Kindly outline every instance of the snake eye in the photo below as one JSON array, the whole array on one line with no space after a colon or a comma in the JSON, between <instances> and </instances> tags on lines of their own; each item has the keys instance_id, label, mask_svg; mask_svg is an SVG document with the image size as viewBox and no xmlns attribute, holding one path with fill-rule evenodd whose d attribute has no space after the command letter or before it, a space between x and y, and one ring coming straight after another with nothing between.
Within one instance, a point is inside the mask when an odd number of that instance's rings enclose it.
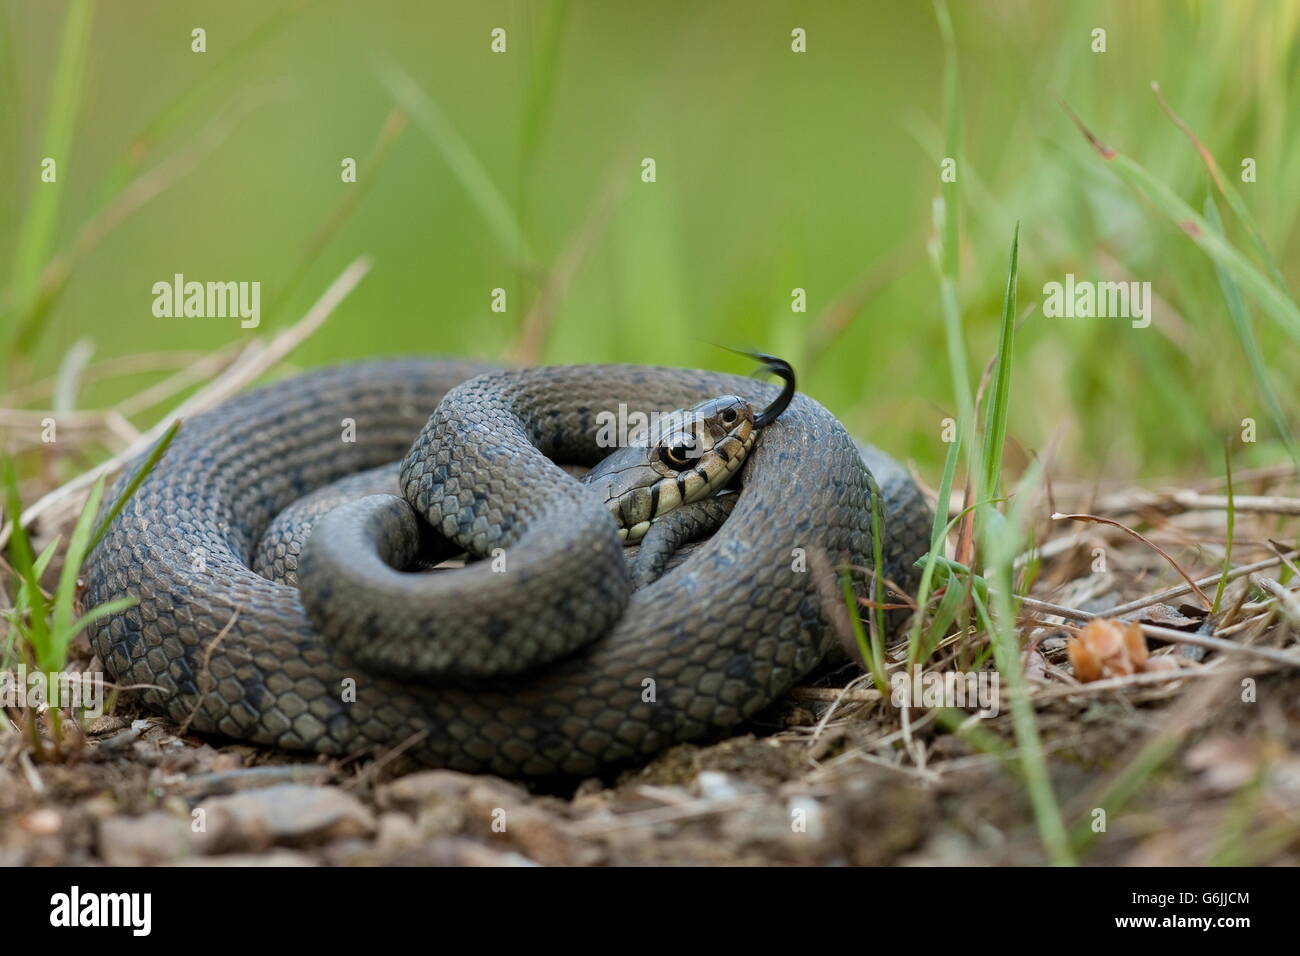
<instances>
[{"instance_id":1,"label":"snake eye","mask_svg":"<svg viewBox=\"0 0 1300 956\"><path fill-rule=\"evenodd\" d=\"M693 466L692 456L694 449L686 445L671 445L660 448L659 454L660 460L674 470L681 471L688 469Z\"/></svg>"}]
</instances>

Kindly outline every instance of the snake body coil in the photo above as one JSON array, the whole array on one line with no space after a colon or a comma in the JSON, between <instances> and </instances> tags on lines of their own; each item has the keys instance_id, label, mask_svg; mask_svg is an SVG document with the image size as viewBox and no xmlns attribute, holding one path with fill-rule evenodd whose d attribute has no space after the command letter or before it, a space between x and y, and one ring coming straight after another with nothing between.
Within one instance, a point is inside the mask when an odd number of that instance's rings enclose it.
<instances>
[{"instance_id":1,"label":"snake body coil","mask_svg":"<svg viewBox=\"0 0 1300 956\"><path fill-rule=\"evenodd\" d=\"M613 520L597 498L547 460L595 465L605 454L596 441L600 412L672 410L731 392L757 405L774 399L777 388L749 379L700 371L632 366L565 366L502 372L463 362L396 360L333 367L253 391L189 421L93 552L86 568L88 607L128 594L139 603L92 626L92 644L119 683L153 685L142 697L150 707L199 730L276 746L341 755L397 745L425 764L514 776L585 774L733 727L780 695L817 664L833 642L806 555L821 552L834 564L871 562L870 475L857 445L825 409L801 393L759 436L741 471L742 490L722 528L674 569L633 593ZM263 533L287 507L333 483L401 459L411 449L402 472L411 503L471 551L476 536L504 543L504 574L480 561L460 571L401 576L358 553L357 567L315 574L312 614L352 635L352 653L323 637L295 587L256 574L253 559L273 565L298 555L264 554ZM885 576L907 588L915 577L911 564L927 547L929 515L917 489L896 462L871 449L864 453L886 502ZM404 602L431 589L440 602L437 667L383 650L393 620L416 629L430 626ZM383 543L403 533L364 509L336 531L363 526ZM432 412L445 428L410 449ZM585 629L601 636L575 650L572 634ZM389 619L354 610L374 606L377 593ZM521 664L525 653L550 663Z\"/></svg>"}]
</instances>

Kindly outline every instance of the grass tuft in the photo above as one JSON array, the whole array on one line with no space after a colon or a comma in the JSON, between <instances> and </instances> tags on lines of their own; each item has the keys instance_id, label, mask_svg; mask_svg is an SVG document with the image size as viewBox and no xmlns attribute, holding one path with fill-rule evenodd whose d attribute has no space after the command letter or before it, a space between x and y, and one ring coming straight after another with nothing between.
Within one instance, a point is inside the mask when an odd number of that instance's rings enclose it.
<instances>
[{"instance_id":1,"label":"grass tuft","mask_svg":"<svg viewBox=\"0 0 1300 956\"><path fill-rule=\"evenodd\" d=\"M78 583L86 559L99 543L112 520L116 518L159 461L180 427L178 421L165 433L98 523L96 523L105 488L105 476L96 479L75 523L62 556L63 561L53 595L46 592L40 583L56 555L61 538L54 538L38 556L20 519L22 507L17 474L12 460L6 460L0 478L7 511L13 518L8 554L13 573L14 606L3 613L9 632L0 666L8 669L18 661L29 662L50 681L67 668L69 647L76 636L93 623L131 607L137 602L132 597L116 598L77 615ZM51 706L48 710L50 747L46 746L37 726L35 710L28 710L27 734L34 751L41 757L59 757L64 742L61 707Z\"/></svg>"},{"instance_id":2,"label":"grass tuft","mask_svg":"<svg viewBox=\"0 0 1300 956\"><path fill-rule=\"evenodd\" d=\"M1286 291L1263 274L1255 265L1204 218L1197 213L1166 184L1133 159L1101 143L1071 111L1080 131L1121 180L1149 201L1174 224L1180 228L1214 263L1228 272L1242 288L1278 325L1288 336L1300 343L1300 309Z\"/></svg>"}]
</instances>

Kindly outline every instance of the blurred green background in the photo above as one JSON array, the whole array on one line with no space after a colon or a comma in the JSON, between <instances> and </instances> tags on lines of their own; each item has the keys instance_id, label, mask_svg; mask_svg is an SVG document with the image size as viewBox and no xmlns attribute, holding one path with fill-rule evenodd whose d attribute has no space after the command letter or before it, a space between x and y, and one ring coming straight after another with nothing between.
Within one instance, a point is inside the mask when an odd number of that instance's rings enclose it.
<instances>
[{"instance_id":1,"label":"blurred green background","mask_svg":"<svg viewBox=\"0 0 1300 956\"><path fill-rule=\"evenodd\" d=\"M995 347L1012 227L1020 220L1020 305L1026 316L1016 344L1010 435L1025 450L1058 442L1058 460L1083 476L1219 472L1223 443L1247 416L1260 421L1260 442L1241 451L1242 465L1283 456L1231 323L1213 264L1170 220L1116 177L1072 125L1059 96L1106 142L1132 157L1199 211L1210 186L1203 162L1151 93L1153 79L1240 189L1288 283L1297 281L1300 139L1295 120L1300 2L995 2L953 4L961 147L956 188L942 183L944 52L935 7L923 2L856 3L340 2L2 2L1 9L0 257L8 389L52 376L75 341L92 338L95 362L133 353L212 349L284 328L359 254L373 256L374 271L292 359L292 368L392 352L507 356L553 277L567 276L546 313L539 359L550 362L638 361L744 370L747 363L710 343L760 347L792 359L807 390L851 427L935 476L944 454L940 422L956 410L930 244L933 202L942 190L961 215L959 302L975 377ZM1121 319L1048 319L1030 306L1069 271L1082 279L1151 281L1156 303L1152 327L1137 330ZM155 319L151 286L180 272L188 279L262 282L262 329L244 330L235 319ZM1249 313L1289 416L1293 411L1296 348L1268 317ZM47 303L33 307L32 278L73 250L67 281ZM91 408L139 389L147 375L98 381L80 397ZM154 194L98 234L94 227L139 181ZM57 184L40 183L40 161L65 124ZM358 183L340 181L342 158L358 160ZM1256 160L1257 183L1238 181L1242 157ZM402 95L411 122L385 130ZM191 52L191 30L206 29L207 53ZM791 52L792 29L806 30L807 53ZM791 312L793 288L806 289L807 312ZM491 30L506 30L506 53L491 52ZM492 289L506 289L507 312L492 312ZM657 181L642 182L642 158L655 159ZM1094 28L1106 30L1106 53L1092 52Z\"/></svg>"}]
</instances>

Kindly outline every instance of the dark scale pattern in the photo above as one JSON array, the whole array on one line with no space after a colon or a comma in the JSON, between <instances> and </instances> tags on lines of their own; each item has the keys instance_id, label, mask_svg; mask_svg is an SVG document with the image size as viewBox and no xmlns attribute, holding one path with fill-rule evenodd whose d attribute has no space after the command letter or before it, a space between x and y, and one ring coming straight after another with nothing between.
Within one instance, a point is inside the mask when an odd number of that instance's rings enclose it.
<instances>
[{"instance_id":1,"label":"dark scale pattern","mask_svg":"<svg viewBox=\"0 0 1300 956\"><path fill-rule=\"evenodd\" d=\"M715 532L729 516L738 496L733 494L708 498L678 507L654 522L642 541L633 568L634 583L639 587L645 587L657 580L662 575L685 544L699 540Z\"/></svg>"},{"instance_id":2,"label":"dark scale pattern","mask_svg":"<svg viewBox=\"0 0 1300 956\"><path fill-rule=\"evenodd\" d=\"M793 549L822 550L835 562L870 563L869 477L852 439L821 406L801 394L760 436L742 475L743 488L728 522L669 574L632 594L612 628L585 647L521 676L469 682L379 676L325 640L307 617L297 589L259 576L248 567L265 529L290 502L345 476L400 459L435 407L449 435L422 464L408 460L403 472L421 509L472 546L506 539L510 587L492 593L497 606L480 598L478 567L420 578L449 582L444 617L488 611L499 616L541 615L559 630L603 601L619 599L610 589L558 592L545 564L592 579L591 563L606 560L626 578L622 556L556 522L583 521L585 511L537 499L566 486L540 457L500 481L491 476L503 444L516 464L530 460L529 444L560 460L595 463L594 410L669 410L729 392L765 405L777 388L733 375L633 366L557 367L494 375L475 382L476 405L438 407L445 392L483 369L450 362L391 361L331 368L247 394L190 421L91 557L86 573L90 605L129 593L139 604L95 626L92 643L117 681L160 686L142 693L149 706L195 729L292 749L341 754L417 741L408 751L427 764L510 775L588 774L604 765L641 759L670 744L729 729L781 694L818 662L831 643L810 574L794 570ZM905 587L916 579L910 563L926 549L929 521L917 490L897 464L881 459L876 466L889 513L886 574ZM356 443L340 441L342 418L356 419ZM555 548L547 560L518 559L526 548L544 549ZM614 537L607 515L605 525L579 531ZM345 575L333 583L341 594L353 585Z\"/></svg>"},{"instance_id":3,"label":"dark scale pattern","mask_svg":"<svg viewBox=\"0 0 1300 956\"><path fill-rule=\"evenodd\" d=\"M253 557L252 568L259 574L273 581L298 587L298 568L304 544L315 525L325 514L362 496L383 494L394 495L398 493L398 462L393 462L378 468L346 477L302 496L280 512L261 535Z\"/></svg>"}]
</instances>

